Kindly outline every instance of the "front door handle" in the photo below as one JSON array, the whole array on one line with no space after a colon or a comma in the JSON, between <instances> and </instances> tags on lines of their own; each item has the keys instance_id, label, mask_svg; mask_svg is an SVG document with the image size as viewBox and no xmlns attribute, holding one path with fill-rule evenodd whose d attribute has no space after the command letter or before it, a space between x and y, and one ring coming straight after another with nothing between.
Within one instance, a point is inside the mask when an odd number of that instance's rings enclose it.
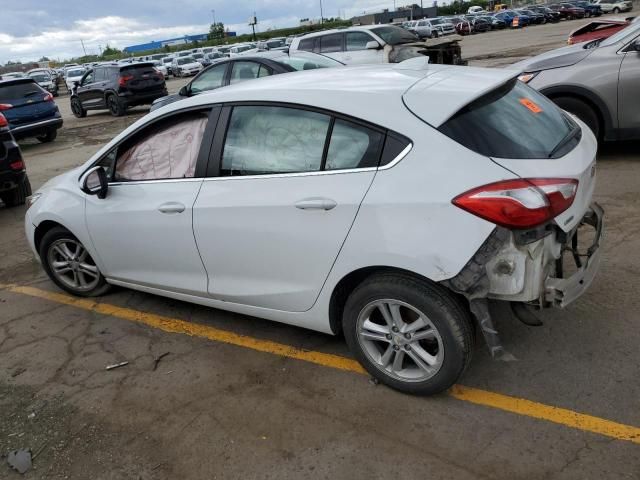
<instances>
[{"instance_id":1,"label":"front door handle","mask_svg":"<svg viewBox=\"0 0 640 480\"><path fill-rule=\"evenodd\" d=\"M187 208L183 204L176 202L169 202L159 206L158 209L161 213L170 214L174 214L181 213Z\"/></svg>"},{"instance_id":2,"label":"front door handle","mask_svg":"<svg viewBox=\"0 0 640 480\"><path fill-rule=\"evenodd\" d=\"M334 208L338 205L334 200L326 198L307 198L299 201L295 203L295 207L299 209L306 210L323 210L327 211Z\"/></svg>"}]
</instances>

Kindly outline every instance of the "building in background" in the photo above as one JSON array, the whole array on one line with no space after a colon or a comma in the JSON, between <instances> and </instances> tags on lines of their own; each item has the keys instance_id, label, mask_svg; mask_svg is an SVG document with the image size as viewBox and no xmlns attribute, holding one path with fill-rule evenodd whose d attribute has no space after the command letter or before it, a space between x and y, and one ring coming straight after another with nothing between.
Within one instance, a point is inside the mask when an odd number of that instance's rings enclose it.
<instances>
[{"instance_id":1,"label":"building in background","mask_svg":"<svg viewBox=\"0 0 640 480\"><path fill-rule=\"evenodd\" d=\"M160 41L152 41L148 43L124 47L123 51L127 53L132 53L151 50L164 48L166 46L173 46L187 44L189 43L206 41L208 38L208 33L202 34L188 35ZM226 31L224 36L231 37L235 37L237 32L232 32Z\"/></svg>"},{"instance_id":2,"label":"building in background","mask_svg":"<svg viewBox=\"0 0 640 480\"><path fill-rule=\"evenodd\" d=\"M390 11L386 9L380 12L353 17L351 20L353 25L363 25L382 24L399 23L411 20L425 18L432 18L437 16L437 6L435 2L431 7L421 7L420 5L414 4L398 8L394 11Z\"/></svg>"}]
</instances>

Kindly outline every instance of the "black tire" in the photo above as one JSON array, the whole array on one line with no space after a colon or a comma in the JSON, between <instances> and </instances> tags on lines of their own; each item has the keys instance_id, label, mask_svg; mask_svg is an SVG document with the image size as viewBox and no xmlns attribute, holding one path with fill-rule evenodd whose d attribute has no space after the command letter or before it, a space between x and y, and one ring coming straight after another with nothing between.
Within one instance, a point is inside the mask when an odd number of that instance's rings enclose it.
<instances>
[{"instance_id":1,"label":"black tire","mask_svg":"<svg viewBox=\"0 0 640 480\"><path fill-rule=\"evenodd\" d=\"M569 97L557 97L552 99L554 103L563 109L575 115L586 124L592 131L598 140L600 141L602 131L599 117L596 111L587 103L577 98Z\"/></svg>"},{"instance_id":2,"label":"black tire","mask_svg":"<svg viewBox=\"0 0 640 480\"><path fill-rule=\"evenodd\" d=\"M422 395L437 394L451 387L460 377L470 363L474 344L474 330L469 310L447 289L407 274L385 273L372 276L359 285L349 296L344 309L342 322L345 338L352 352L358 360L371 375L387 386L406 393ZM414 381L399 379L382 370L372 359L358 339L358 321L360 316L373 302L382 300L403 303L425 315L435 328L440 337L436 344L439 352L442 344L442 359L437 371L424 381ZM406 345L399 347L395 340L389 340L388 348L396 350L408 349ZM418 340L423 343L428 340ZM426 345L420 344L426 349Z\"/></svg>"},{"instance_id":3,"label":"black tire","mask_svg":"<svg viewBox=\"0 0 640 480\"><path fill-rule=\"evenodd\" d=\"M112 116L117 117L123 116L126 112L126 109L123 103L117 95L112 94L107 97L107 105L110 112Z\"/></svg>"},{"instance_id":4,"label":"black tire","mask_svg":"<svg viewBox=\"0 0 640 480\"><path fill-rule=\"evenodd\" d=\"M0 194L0 198L7 207L14 207L22 205L26 203L26 198L32 194L30 182L26 175L25 178L21 185L14 189Z\"/></svg>"},{"instance_id":5,"label":"black tire","mask_svg":"<svg viewBox=\"0 0 640 480\"><path fill-rule=\"evenodd\" d=\"M39 142L43 143L47 143L51 142L55 140L57 136L57 129L53 128L54 129L50 129L43 135L36 137Z\"/></svg>"},{"instance_id":6,"label":"black tire","mask_svg":"<svg viewBox=\"0 0 640 480\"><path fill-rule=\"evenodd\" d=\"M620 9L616 7L615 7L612 12L615 14L619 14L620 13Z\"/></svg>"},{"instance_id":7,"label":"black tire","mask_svg":"<svg viewBox=\"0 0 640 480\"><path fill-rule=\"evenodd\" d=\"M76 97L72 97L70 101L71 103L71 110L73 114L76 118L83 118L87 116L87 112L82 105L80 99Z\"/></svg>"},{"instance_id":8,"label":"black tire","mask_svg":"<svg viewBox=\"0 0 640 480\"><path fill-rule=\"evenodd\" d=\"M432 34L433 38L438 38L439 36L439 34L437 30L435 31L433 31Z\"/></svg>"},{"instance_id":9,"label":"black tire","mask_svg":"<svg viewBox=\"0 0 640 480\"><path fill-rule=\"evenodd\" d=\"M54 273L52 267L49 262L49 251L56 242L63 240L70 240L82 244L73 234L63 227L54 227L45 234L40 244L39 253L44 270L52 281L60 288L67 292L77 296L88 297L100 296L108 292L111 287L106 281L103 275L98 271L98 280L95 286L88 290L75 289L66 284L57 277ZM87 258L93 263L93 261L89 255Z\"/></svg>"}]
</instances>

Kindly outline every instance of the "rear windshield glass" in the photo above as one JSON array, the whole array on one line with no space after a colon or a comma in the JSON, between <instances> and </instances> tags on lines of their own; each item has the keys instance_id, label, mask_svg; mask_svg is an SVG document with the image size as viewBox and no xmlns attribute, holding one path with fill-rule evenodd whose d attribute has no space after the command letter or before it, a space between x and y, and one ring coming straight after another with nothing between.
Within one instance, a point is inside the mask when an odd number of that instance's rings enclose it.
<instances>
[{"instance_id":1,"label":"rear windshield glass","mask_svg":"<svg viewBox=\"0 0 640 480\"><path fill-rule=\"evenodd\" d=\"M405 43L414 42L418 39L414 34L402 28L393 26L386 26L382 27L377 27L370 30L384 40L387 44L392 45L400 44Z\"/></svg>"},{"instance_id":2,"label":"rear windshield glass","mask_svg":"<svg viewBox=\"0 0 640 480\"><path fill-rule=\"evenodd\" d=\"M78 69L74 70L68 70L67 73L67 77L78 77L83 75L85 71L84 69Z\"/></svg>"},{"instance_id":3,"label":"rear windshield glass","mask_svg":"<svg viewBox=\"0 0 640 480\"><path fill-rule=\"evenodd\" d=\"M36 84L32 82L21 83L5 85L0 84L0 103L6 101L19 99L31 96L36 94L43 93L43 90Z\"/></svg>"},{"instance_id":4,"label":"rear windshield glass","mask_svg":"<svg viewBox=\"0 0 640 480\"><path fill-rule=\"evenodd\" d=\"M120 71L122 74L138 76L146 74L151 74L155 73L154 64L143 64L145 65L140 65L126 66L121 68Z\"/></svg>"},{"instance_id":5,"label":"rear windshield glass","mask_svg":"<svg viewBox=\"0 0 640 480\"><path fill-rule=\"evenodd\" d=\"M565 154L578 143L580 131L576 123L543 95L519 81L514 81L484 96L465 107L439 128L441 132L469 149L486 156L498 158L526 159L537 158L555 158Z\"/></svg>"},{"instance_id":6,"label":"rear windshield glass","mask_svg":"<svg viewBox=\"0 0 640 480\"><path fill-rule=\"evenodd\" d=\"M29 76L35 81L41 83L48 82L52 79L49 75L45 74L30 74Z\"/></svg>"}]
</instances>

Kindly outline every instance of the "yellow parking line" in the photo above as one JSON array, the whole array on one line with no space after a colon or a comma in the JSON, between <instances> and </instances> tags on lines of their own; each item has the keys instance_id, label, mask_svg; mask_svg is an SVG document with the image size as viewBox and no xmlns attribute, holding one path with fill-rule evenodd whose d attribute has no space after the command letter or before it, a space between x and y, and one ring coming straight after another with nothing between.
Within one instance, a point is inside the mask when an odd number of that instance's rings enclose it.
<instances>
[{"instance_id":1,"label":"yellow parking line","mask_svg":"<svg viewBox=\"0 0 640 480\"><path fill-rule=\"evenodd\" d=\"M32 287L0 284L0 288L13 292L39 298L114 317L147 325L168 332L200 337L272 354L300 360L331 368L363 374L367 373L355 360L336 355L306 350L267 340L263 340L200 324L85 299L77 298ZM459 385L455 385L449 392L452 397L464 401L550 422L616 439L640 444L640 428L615 422L589 415L520 398Z\"/></svg>"}]
</instances>

